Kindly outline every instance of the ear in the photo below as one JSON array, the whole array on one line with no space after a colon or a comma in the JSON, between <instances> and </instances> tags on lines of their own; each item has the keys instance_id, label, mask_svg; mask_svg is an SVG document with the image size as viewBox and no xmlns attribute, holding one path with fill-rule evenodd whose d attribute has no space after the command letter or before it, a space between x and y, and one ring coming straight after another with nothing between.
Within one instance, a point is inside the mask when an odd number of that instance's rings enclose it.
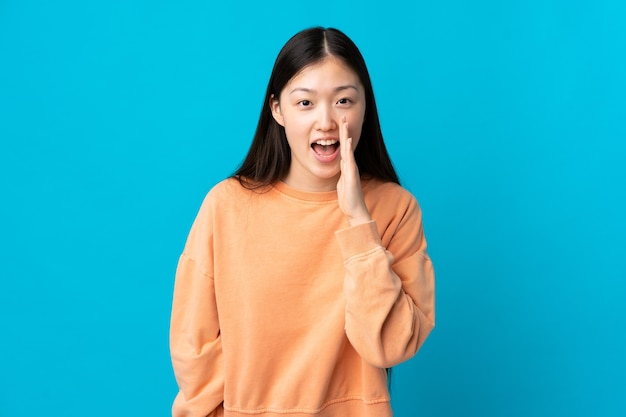
<instances>
[{"instance_id":1,"label":"ear","mask_svg":"<svg viewBox=\"0 0 626 417\"><path fill-rule=\"evenodd\" d=\"M284 127L284 117L283 117L281 109L279 100L272 94L269 101L269 104L272 115L275 121L280 125Z\"/></svg>"}]
</instances>

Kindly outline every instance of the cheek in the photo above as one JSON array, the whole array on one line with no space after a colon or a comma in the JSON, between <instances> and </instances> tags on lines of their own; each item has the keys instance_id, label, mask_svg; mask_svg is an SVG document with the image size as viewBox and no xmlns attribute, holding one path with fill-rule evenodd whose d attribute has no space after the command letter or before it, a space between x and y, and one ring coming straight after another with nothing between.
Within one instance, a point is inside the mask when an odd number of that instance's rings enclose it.
<instances>
[{"instance_id":1,"label":"cheek","mask_svg":"<svg viewBox=\"0 0 626 417\"><path fill-rule=\"evenodd\" d=\"M302 135L302 134L296 126L290 124L286 124L285 127L285 132L288 142L289 142L291 146L292 144L297 142Z\"/></svg>"},{"instance_id":2,"label":"cheek","mask_svg":"<svg viewBox=\"0 0 626 417\"><path fill-rule=\"evenodd\" d=\"M303 117L294 117L284 118L284 128L288 139L296 139L301 138L306 136L308 139L308 133L311 127L311 123L307 119Z\"/></svg>"},{"instance_id":3,"label":"cheek","mask_svg":"<svg viewBox=\"0 0 626 417\"><path fill-rule=\"evenodd\" d=\"M363 125L365 121L365 113L363 109L359 109L359 110L355 112L349 120L349 123L351 127L349 132L352 136L355 147L359 140L362 133Z\"/></svg>"},{"instance_id":4,"label":"cheek","mask_svg":"<svg viewBox=\"0 0 626 417\"><path fill-rule=\"evenodd\" d=\"M359 126L355 129L351 129L350 134L352 138L353 143L352 145L353 151L358 146L362 132L362 128L363 127Z\"/></svg>"},{"instance_id":5,"label":"cheek","mask_svg":"<svg viewBox=\"0 0 626 417\"><path fill-rule=\"evenodd\" d=\"M297 148L301 148L308 145L308 135L306 131L301 124L294 123L293 119L285 123L284 128L288 144L291 149Z\"/></svg>"}]
</instances>

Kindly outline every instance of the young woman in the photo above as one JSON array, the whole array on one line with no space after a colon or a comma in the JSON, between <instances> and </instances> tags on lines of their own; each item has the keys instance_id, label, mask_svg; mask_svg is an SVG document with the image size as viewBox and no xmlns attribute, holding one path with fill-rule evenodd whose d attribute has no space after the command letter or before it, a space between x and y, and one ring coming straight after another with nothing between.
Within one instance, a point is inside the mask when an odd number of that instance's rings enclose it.
<instances>
[{"instance_id":1,"label":"young woman","mask_svg":"<svg viewBox=\"0 0 626 417\"><path fill-rule=\"evenodd\" d=\"M234 176L218 184L208 194L193 225L178 265L171 318L171 352L174 370L180 390L172 408L174 417L260 416L391 417L386 369L414 356L434 325L434 276L423 233L420 209L414 197L400 186L383 141L373 91L364 60L354 43L337 29L312 28L294 35L280 51L270 78L256 133L247 157Z\"/></svg>"}]
</instances>

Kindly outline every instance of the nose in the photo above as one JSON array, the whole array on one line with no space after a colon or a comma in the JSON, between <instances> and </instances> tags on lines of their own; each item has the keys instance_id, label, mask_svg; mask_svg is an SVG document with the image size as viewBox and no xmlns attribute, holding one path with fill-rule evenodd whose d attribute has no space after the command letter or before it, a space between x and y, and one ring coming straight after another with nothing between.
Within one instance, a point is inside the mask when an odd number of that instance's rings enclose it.
<instances>
[{"instance_id":1,"label":"nose","mask_svg":"<svg viewBox=\"0 0 626 417\"><path fill-rule=\"evenodd\" d=\"M335 116L333 109L327 106L320 106L318 109L319 111L317 123L317 129L321 131L331 131L337 129L337 124L335 121Z\"/></svg>"}]
</instances>

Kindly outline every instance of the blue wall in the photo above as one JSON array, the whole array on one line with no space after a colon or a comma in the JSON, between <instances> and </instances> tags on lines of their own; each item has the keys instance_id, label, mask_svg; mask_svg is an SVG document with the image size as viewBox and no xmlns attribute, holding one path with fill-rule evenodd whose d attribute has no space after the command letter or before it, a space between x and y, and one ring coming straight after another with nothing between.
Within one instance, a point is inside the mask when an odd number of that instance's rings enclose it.
<instances>
[{"instance_id":1,"label":"blue wall","mask_svg":"<svg viewBox=\"0 0 626 417\"><path fill-rule=\"evenodd\" d=\"M285 1L234 4L194 1L169 2L132 0L35 2L3 0L0 4L0 357L0 416L167 416L176 388L168 358L168 320L175 265L191 222L207 189L237 167L249 145L273 61L283 43L296 31L313 25L338 26L356 41L369 63L388 147L404 183L420 200L438 281L438 326L416 358L394 370L393 393L396 416L626 416L626 273L624 252L626 248L626 3L618 0L575 0L398 2L308 3Z\"/></svg>"}]
</instances>

